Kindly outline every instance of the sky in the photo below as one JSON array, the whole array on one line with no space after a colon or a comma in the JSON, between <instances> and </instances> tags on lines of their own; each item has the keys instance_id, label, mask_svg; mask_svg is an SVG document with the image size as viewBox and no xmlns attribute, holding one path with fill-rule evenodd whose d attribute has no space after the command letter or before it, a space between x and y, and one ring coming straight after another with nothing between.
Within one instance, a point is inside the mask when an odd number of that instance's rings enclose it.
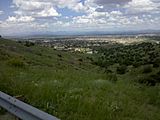
<instances>
[{"instance_id":1,"label":"sky","mask_svg":"<svg viewBox=\"0 0 160 120\"><path fill-rule=\"evenodd\" d=\"M111 32L114 31L145 30L160 30L160 0L0 0L0 35L18 35L40 33L72 32L80 32L101 31Z\"/></svg>"}]
</instances>

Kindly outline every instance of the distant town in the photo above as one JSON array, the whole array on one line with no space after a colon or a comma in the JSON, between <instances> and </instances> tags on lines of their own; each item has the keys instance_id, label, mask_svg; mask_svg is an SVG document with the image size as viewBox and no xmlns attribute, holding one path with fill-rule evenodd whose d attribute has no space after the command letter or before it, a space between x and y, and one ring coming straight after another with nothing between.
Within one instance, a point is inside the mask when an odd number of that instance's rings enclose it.
<instances>
[{"instance_id":1,"label":"distant town","mask_svg":"<svg viewBox=\"0 0 160 120\"><path fill-rule=\"evenodd\" d=\"M147 41L152 42L156 42L158 45L160 41L160 37L158 36L145 36L141 35L129 36L107 36L103 35L105 36L67 36L49 37L37 37L19 38L14 39L19 42L25 44L23 45L30 46L35 45L35 44L40 46L54 48L52 49L62 51L77 52L89 54L92 54L97 52L97 50L96 49L101 46L102 47L107 47L107 45L118 44L128 45L131 44L139 43Z\"/></svg>"}]
</instances>

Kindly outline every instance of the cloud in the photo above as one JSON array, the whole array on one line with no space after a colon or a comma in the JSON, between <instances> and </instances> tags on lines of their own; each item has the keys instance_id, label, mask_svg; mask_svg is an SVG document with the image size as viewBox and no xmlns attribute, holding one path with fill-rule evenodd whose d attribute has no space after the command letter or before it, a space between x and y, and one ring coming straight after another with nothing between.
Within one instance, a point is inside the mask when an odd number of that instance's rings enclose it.
<instances>
[{"instance_id":1,"label":"cloud","mask_svg":"<svg viewBox=\"0 0 160 120\"><path fill-rule=\"evenodd\" d=\"M17 9L14 13L18 15L24 15L36 17L51 17L60 16L60 15L56 10L54 7L52 2L48 2L47 0L46 2L39 0L13 0L13 3Z\"/></svg>"},{"instance_id":2,"label":"cloud","mask_svg":"<svg viewBox=\"0 0 160 120\"><path fill-rule=\"evenodd\" d=\"M157 1L157 2L150 0L132 0L132 1L125 5L124 8L128 9L129 12L146 12L157 11L155 10L159 11L160 3L160 2Z\"/></svg>"},{"instance_id":3,"label":"cloud","mask_svg":"<svg viewBox=\"0 0 160 120\"><path fill-rule=\"evenodd\" d=\"M88 10L87 6L84 6L81 1L82 0L47 0L54 3L53 4L59 8L67 8L76 12L84 12Z\"/></svg>"},{"instance_id":4,"label":"cloud","mask_svg":"<svg viewBox=\"0 0 160 120\"><path fill-rule=\"evenodd\" d=\"M107 27L109 25L114 25L112 24L116 25L122 17L122 13L119 11L113 11L109 13L110 12L100 12L94 11L96 12L90 13L91 14L75 17L73 18L73 22L74 24L78 24L84 26L82 25L95 26L103 26L103 25Z\"/></svg>"},{"instance_id":5,"label":"cloud","mask_svg":"<svg viewBox=\"0 0 160 120\"><path fill-rule=\"evenodd\" d=\"M4 12L0 10L0 14L1 16Z\"/></svg>"},{"instance_id":6,"label":"cloud","mask_svg":"<svg viewBox=\"0 0 160 120\"><path fill-rule=\"evenodd\" d=\"M127 3L133 0L95 0L92 2L94 2L99 5L103 5L114 4L122 4Z\"/></svg>"},{"instance_id":7,"label":"cloud","mask_svg":"<svg viewBox=\"0 0 160 120\"><path fill-rule=\"evenodd\" d=\"M37 10L41 10L47 7L52 7L52 4L48 2L43 2L39 0L40 1L36 0L13 0L13 3L15 6L16 7L20 10L29 11Z\"/></svg>"},{"instance_id":8,"label":"cloud","mask_svg":"<svg viewBox=\"0 0 160 120\"><path fill-rule=\"evenodd\" d=\"M24 15L24 14L27 15L33 15L41 17L55 16L59 16L59 13L57 12L57 8L67 8L76 12L82 12L82 11L84 12L88 10L89 9L88 7L83 5L80 1L81 0L44 0L46 1L42 0L13 0L13 3L16 9L18 10L13 13ZM41 15L43 16L40 16Z\"/></svg>"},{"instance_id":9,"label":"cloud","mask_svg":"<svg viewBox=\"0 0 160 120\"><path fill-rule=\"evenodd\" d=\"M29 22L16 22L18 23L13 22L9 22L5 21L7 22L2 22L0 25L0 29L1 27L0 32L1 34L9 36L16 35L22 35L35 32L46 31L46 30L48 26L46 23Z\"/></svg>"},{"instance_id":10,"label":"cloud","mask_svg":"<svg viewBox=\"0 0 160 120\"><path fill-rule=\"evenodd\" d=\"M63 30L61 31L76 30L109 30L114 29L119 30L124 29L126 30L131 28L136 29L148 28L150 29L154 28L155 29L160 27L159 20L160 22L160 0L83 0L28 0L13 0L12 9L15 10L12 15L11 15L4 21L0 21L1 32L2 28L7 31L7 29L11 31L17 30L21 28L23 32L30 31L34 32L35 28L37 30L52 31ZM62 12L63 8L67 11Z\"/></svg>"},{"instance_id":11,"label":"cloud","mask_svg":"<svg viewBox=\"0 0 160 120\"><path fill-rule=\"evenodd\" d=\"M69 24L72 26L77 26L79 28L84 28L84 25L87 28L91 28L96 30L96 29L100 30L101 29L108 29L113 28L111 29L117 28L118 30L121 29L127 29L131 28L136 29L143 29L143 28L147 29L152 29L154 25L154 28L158 28L160 19L160 16L153 17L153 15L144 14L140 15L127 15L120 11L116 10L115 11L107 12L100 12L96 11L88 14L86 15L74 17L72 22Z\"/></svg>"},{"instance_id":12,"label":"cloud","mask_svg":"<svg viewBox=\"0 0 160 120\"><path fill-rule=\"evenodd\" d=\"M51 8L47 9L45 9L40 12L39 11L36 15L36 17L47 17L56 16L60 16L60 14L58 14L58 13L55 9Z\"/></svg>"},{"instance_id":13,"label":"cloud","mask_svg":"<svg viewBox=\"0 0 160 120\"><path fill-rule=\"evenodd\" d=\"M160 7L160 0L86 0L88 1L87 5L89 2L91 6L96 6L97 4L97 8L96 11L102 12L106 11L109 12L117 10L122 11L125 15L126 13L129 14L139 14L139 13L141 14L145 12L145 13L149 12L147 13L157 13L159 11Z\"/></svg>"},{"instance_id":14,"label":"cloud","mask_svg":"<svg viewBox=\"0 0 160 120\"><path fill-rule=\"evenodd\" d=\"M15 16L9 16L7 20L6 19L7 22L18 23L22 22L26 23L27 22L31 22L35 20L36 19L30 16L23 16L17 17L19 16L13 17Z\"/></svg>"}]
</instances>

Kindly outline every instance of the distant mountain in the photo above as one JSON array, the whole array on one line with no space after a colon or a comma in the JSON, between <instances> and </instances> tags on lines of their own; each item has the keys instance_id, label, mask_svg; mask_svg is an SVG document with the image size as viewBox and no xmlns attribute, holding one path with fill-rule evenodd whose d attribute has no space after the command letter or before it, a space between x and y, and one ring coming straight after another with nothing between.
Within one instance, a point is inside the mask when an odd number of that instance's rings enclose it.
<instances>
[{"instance_id":1,"label":"distant mountain","mask_svg":"<svg viewBox=\"0 0 160 120\"><path fill-rule=\"evenodd\" d=\"M35 32L22 34L13 36L11 37L29 37L27 36L34 37L46 37L61 36L69 36L84 35L86 36L91 35L160 35L160 30L141 30L137 31L133 30L128 30L130 31L84 31L86 32L82 31L78 31L80 32L74 31L75 32L71 31L62 31L52 32L48 31L44 32Z\"/></svg>"}]
</instances>

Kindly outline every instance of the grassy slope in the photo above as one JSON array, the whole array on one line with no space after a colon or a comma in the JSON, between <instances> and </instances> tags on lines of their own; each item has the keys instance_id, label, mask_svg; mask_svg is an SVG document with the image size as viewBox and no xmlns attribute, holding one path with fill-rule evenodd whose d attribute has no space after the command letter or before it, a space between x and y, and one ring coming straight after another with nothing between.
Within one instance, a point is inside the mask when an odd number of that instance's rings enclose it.
<instances>
[{"instance_id":1,"label":"grassy slope","mask_svg":"<svg viewBox=\"0 0 160 120\"><path fill-rule=\"evenodd\" d=\"M5 40L0 39L0 90L15 96L19 95L23 95L23 100L28 103L60 118L63 120L131 120L156 120L160 119L160 86L150 87L144 86L136 84L131 80L136 77L137 77L139 73L136 73L137 76L129 74L130 73L118 77L118 81L116 83L108 81L106 76L98 67L91 64L89 60L88 61L84 55L78 54L55 51L49 48L37 47L39 46L27 47L23 46L13 41ZM17 63L20 63L17 68ZM62 57L58 56L61 55Z\"/></svg>"}]
</instances>

